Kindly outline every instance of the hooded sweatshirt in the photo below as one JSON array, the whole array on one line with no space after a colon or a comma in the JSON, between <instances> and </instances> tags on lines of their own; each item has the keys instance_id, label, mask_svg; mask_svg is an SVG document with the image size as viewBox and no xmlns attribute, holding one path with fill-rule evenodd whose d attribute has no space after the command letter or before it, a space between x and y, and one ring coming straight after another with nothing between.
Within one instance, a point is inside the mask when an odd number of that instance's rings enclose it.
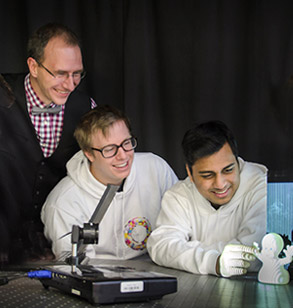
<instances>
[{"instance_id":1,"label":"hooded sweatshirt","mask_svg":"<svg viewBox=\"0 0 293 308\"><path fill-rule=\"evenodd\" d=\"M151 153L135 153L131 170L123 185L123 190L116 193L99 226L99 234L98 245L88 245L86 249L86 255L93 258L112 259L130 259L146 252L146 242L153 228L160 209L161 200L164 192L177 182L177 177L168 164L161 158ZM52 243L52 249L55 255L59 260L64 255L72 250L71 239L70 235L61 238L66 234L72 232L72 225L84 226L90 219L106 188L107 187L94 178L89 169L89 162L81 150L71 158L67 164L67 176L59 182L49 195L42 209L41 217L45 227L44 231L45 235Z\"/></svg>"},{"instance_id":2,"label":"hooded sweatshirt","mask_svg":"<svg viewBox=\"0 0 293 308\"><path fill-rule=\"evenodd\" d=\"M165 194L162 201L162 207L157 222L157 228L152 232L147 244L148 251L153 261L160 265L183 270L197 274L216 274L216 260L228 243L252 246L253 242L260 242L266 231L267 175L267 170L265 166L259 164L246 162L238 158L240 166L240 185L230 201L216 210L199 192L194 184L188 177L184 180L178 182L169 190ZM251 265L251 271L258 266L257 262Z\"/></svg>"}]
</instances>

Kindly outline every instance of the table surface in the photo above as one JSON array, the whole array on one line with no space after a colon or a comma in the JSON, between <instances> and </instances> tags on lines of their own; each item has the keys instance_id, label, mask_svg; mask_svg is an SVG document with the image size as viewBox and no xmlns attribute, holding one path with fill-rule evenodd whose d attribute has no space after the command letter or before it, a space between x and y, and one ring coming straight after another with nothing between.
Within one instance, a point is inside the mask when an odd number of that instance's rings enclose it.
<instances>
[{"instance_id":1,"label":"table surface","mask_svg":"<svg viewBox=\"0 0 293 308\"><path fill-rule=\"evenodd\" d=\"M98 305L93 306L86 300L74 295L68 294L54 288L45 289L38 280L27 278L21 278L11 281L6 285L0 286L0 307L29 307L31 308L38 307L42 308L49 307L75 308L80 307L135 308L161 308L166 307L175 308L206 307L210 308L217 307L226 308L231 307L235 308L239 307L264 308L286 308L293 307L293 281L286 285L274 285L258 283L256 274L251 274L243 276L231 278L221 278L210 275L197 275L162 267L157 266L146 256L135 260L121 261L102 260L104 261L91 260L91 264L116 264L133 267L139 270L144 270L153 271L170 275L177 277L178 283L178 291L172 294L166 295L160 300L152 300L147 302L116 304ZM2 271L0 275L7 273Z\"/></svg>"}]
</instances>

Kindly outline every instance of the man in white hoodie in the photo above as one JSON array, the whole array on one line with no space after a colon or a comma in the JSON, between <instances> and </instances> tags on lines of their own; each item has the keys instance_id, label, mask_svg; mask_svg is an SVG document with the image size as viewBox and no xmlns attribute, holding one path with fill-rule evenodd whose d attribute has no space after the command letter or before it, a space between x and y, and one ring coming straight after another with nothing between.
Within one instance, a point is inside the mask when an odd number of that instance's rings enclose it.
<instances>
[{"instance_id":1,"label":"man in white hoodie","mask_svg":"<svg viewBox=\"0 0 293 308\"><path fill-rule=\"evenodd\" d=\"M132 134L129 121L125 115L114 107L99 105L82 118L74 133L81 150L67 162L67 176L59 182L49 195L42 209L41 217L45 227L44 231L45 235L52 243L52 249L57 259L62 259L71 249L71 236L63 236L72 231L72 226L77 225L81 227L90 219L108 184L120 186L99 226L99 239L97 245L88 245L86 249L87 256L96 258L111 259L129 259L140 255L146 252L146 242L153 228L160 209L161 201L164 192L177 182L177 177L168 164L161 158L151 153L134 153L137 143L136 139Z\"/></svg>"},{"instance_id":2,"label":"man in white hoodie","mask_svg":"<svg viewBox=\"0 0 293 308\"><path fill-rule=\"evenodd\" d=\"M188 177L184 180L176 183L163 197L161 210L157 220L157 227L152 233L148 241L147 246L150 256L157 264L179 269L198 274L213 274L225 277L245 274L250 265L250 270L255 270L258 265L253 254L253 242L260 242L266 231L266 220L267 170L265 166L254 163L246 162L238 156L237 145L232 133L225 124L219 121L212 121L195 126L186 132L182 143Z\"/></svg>"}]
</instances>

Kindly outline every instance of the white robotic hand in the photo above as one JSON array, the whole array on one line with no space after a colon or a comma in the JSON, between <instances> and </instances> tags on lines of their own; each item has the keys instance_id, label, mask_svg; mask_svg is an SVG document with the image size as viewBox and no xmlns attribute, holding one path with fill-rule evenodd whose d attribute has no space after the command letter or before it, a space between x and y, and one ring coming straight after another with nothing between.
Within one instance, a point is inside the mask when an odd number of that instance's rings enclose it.
<instances>
[{"instance_id":1,"label":"white robotic hand","mask_svg":"<svg viewBox=\"0 0 293 308\"><path fill-rule=\"evenodd\" d=\"M254 261L255 257L253 254L255 248L243 245L228 244L225 247L219 259L219 271L222 277L228 277L236 275L242 275L246 273L247 269L250 265L250 261Z\"/></svg>"}]
</instances>

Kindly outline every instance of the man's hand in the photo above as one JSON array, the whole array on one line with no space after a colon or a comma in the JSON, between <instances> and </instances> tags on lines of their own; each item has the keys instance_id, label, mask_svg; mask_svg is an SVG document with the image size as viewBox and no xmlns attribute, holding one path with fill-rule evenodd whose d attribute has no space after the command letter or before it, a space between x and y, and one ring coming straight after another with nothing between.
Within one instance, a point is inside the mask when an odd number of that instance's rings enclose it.
<instances>
[{"instance_id":1,"label":"man's hand","mask_svg":"<svg viewBox=\"0 0 293 308\"><path fill-rule=\"evenodd\" d=\"M255 259L254 252L254 248L249 246L229 244L225 246L222 255L218 258L217 265L217 273L224 277L228 277L236 275L242 275L247 273L247 269L250 265L250 261L254 261Z\"/></svg>"}]
</instances>

